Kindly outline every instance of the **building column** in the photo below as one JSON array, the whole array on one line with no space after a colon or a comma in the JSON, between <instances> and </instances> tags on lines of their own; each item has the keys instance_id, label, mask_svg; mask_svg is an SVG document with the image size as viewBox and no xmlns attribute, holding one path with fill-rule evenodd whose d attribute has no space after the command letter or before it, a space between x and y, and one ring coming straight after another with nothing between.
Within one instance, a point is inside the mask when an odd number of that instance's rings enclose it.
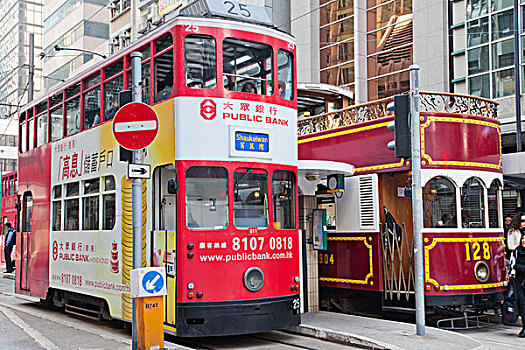
<instances>
[{"instance_id":1,"label":"building column","mask_svg":"<svg viewBox=\"0 0 525 350\"><path fill-rule=\"evenodd\" d=\"M368 102L368 87L367 80L368 76L367 67L367 16L366 10L367 6L367 0L354 0L354 37L355 81L355 104L360 104Z\"/></svg>"}]
</instances>

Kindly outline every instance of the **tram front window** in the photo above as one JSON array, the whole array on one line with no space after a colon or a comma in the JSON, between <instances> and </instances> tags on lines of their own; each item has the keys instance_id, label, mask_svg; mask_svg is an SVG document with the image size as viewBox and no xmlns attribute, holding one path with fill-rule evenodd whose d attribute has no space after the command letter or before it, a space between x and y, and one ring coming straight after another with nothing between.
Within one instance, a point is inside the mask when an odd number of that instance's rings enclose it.
<instances>
[{"instance_id":1,"label":"tram front window","mask_svg":"<svg viewBox=\"0 0 525 350\"><path fill-rule=\"evenodd\" d=\"M266 171L262 169L256 169L238 168L234 174L234 223L236 228L254 228L252 227L264 228L268 228L268 201L267 197L268 189L268 176Z\"/></svg>"},{"instance_id":2,"label":"tram front window","mask_svg":"<svg viewBox=\"0 0 525 350\"><path fill-rule=\"evenodd\" d=\"M295 213L295 174L290 171L276 170L273 175L272 184L273 212L273 224L275 229L292 229L296 226L294 211Z\"/></svg>"},{"instance_id":3,"label":"tram front window","mask_svg":"<svg viewBox=\"0 0 525 350\"><path fill-rule=\"evenodd\" d=\"M225 89L229 90L262 95L273 95L272 72L272 47L266 44L256 43L232 38L228 38L223 41L223 82Z\"/></svg>"},{"instance_id":4,"label":"tram front window","mask_svg":"<svg viewBox=\"0 0 525 350\"><path fill-rule=\"evenodd\" d=\"M222 167L193 166L187 169L186 174L186 224L189 229L195 229L218 230L227 228L228 224L228 174L226 169Z\"/></svg>"},{"instance_id":5,"label":"tram front window","mask_svg":"<svg viewBox=\"0 0 525 350\"><path fill-rule=\"evenodd\" d=\"M456 194L454 184L449 180L443 177L435 177L427 182L423 190L424 220L424 228L458 228L456 213Z\"/></svg>"}]
</instances>

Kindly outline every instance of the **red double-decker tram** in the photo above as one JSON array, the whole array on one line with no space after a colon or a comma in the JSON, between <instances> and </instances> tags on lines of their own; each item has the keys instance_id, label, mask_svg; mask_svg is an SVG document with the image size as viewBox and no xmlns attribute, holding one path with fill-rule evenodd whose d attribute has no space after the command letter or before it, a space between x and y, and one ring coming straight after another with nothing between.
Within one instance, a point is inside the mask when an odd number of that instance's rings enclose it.
<instances>
[{"instance_id":1,"label":"red double-decker tram","mask_svg":"<svg viewBox=\"0 0 525 350\"><path fill-rule=\"evenodd\" d=\"M0 228L2 236L1 248L3 252L6 228L4 223L9 222L16 228L18 220L18 213L16 207L16 203L18 202L17 191L17 175L16 171L2 174L1 179L1 204L0 211L1 221ZM3 253L1 254L0 262L5 263L5 258Z\"/></svg>"},{"instance_id":2,"label":"red double-decker tram","mask_svg":"<svg viewBox=\"0 0 525 350\"><path fill-rule=\"evenodd\" d=\"M118 108L118 92L130 88L131 65L130 52L142 52L142 99L155 110L159 118L159 134L144 154L144 162L151 165L152 177L143 181L143 265L166 267L168 294L165 298L165 331L181 336L202 336L250 333L290 327L299 324L299 241L297 211L297 164L295 43L293 37L266 26L222 19L178 16L132 45L58 87L46 96L27 106L20 115L19 190L21 197L21 233L17 238L17 261L16 292L48 300L70 312L124 320L131 320L130 271L132 267L131 180L127 178L128 156L112 137L112 120Z\"/></svg>"},{"instance_id":3,"label":"red double-decker tram","mask_svg":"<svg viewBox=\"0 0 525 350\"><path fill-rule=\"evenodd\" d=\"M387 145L395 136L386 127L393 119L393 115L385 109L391 98L299 120L299 159L337 161L355 165L355 176L345 178L346 190L343 195L334 196L322 183L317 190L317 207L326 209L328 226L328 249L319 252L319 278L322 297L343 310L348 311L352 296L382 295L382 305L384 309L396 310L413 308L414 296L413 240L412 236L411 165L409 159L397 159ZM485 309L494 307L506 285L501 191L503 186L500 125L497 119L497 104L489 100L468 96L422 92L420 106L422 176L424 216L423 221L424 277L425 303L428 308L436 306Z\"/></svg>"}]
</instances>

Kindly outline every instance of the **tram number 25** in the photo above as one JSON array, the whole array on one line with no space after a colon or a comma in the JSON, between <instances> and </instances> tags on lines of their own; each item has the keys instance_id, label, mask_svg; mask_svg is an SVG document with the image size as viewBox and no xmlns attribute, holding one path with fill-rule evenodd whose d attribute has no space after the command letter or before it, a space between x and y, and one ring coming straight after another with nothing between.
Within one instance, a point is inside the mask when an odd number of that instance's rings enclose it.
<instances>
[{"instance_id":1,"label":"tram number 25","mask_svg":"<svg viewBox=\"0 0 525 350\"><path fill-rule=\"evenodd\" d=\"M490 247L488 242L483 242L482 245L478 242L465 242L466 256L466 261L473 261L471 260L478 261L482 259L484 260L490 260L491 258Z\"/></svg>"},{"instance_id":2,"label":"tram number 25","mask_svg":"<svg viewBox=\"0 0 525 350\"><path fill-rule=\"evenodd\" d=\"M333 254L327 254L329 253L322 254L324 253L319 253L319 264L334 264L334 259Z\"/></svg>"}]
</instances>

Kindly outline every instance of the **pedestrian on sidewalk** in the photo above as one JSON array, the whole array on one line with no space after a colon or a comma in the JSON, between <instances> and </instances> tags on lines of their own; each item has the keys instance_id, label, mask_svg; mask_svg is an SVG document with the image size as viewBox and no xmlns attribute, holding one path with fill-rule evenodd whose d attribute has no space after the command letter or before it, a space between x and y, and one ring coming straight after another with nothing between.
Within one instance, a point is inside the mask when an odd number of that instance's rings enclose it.
<instances>
[{"instance_id":1,"label":"pedestrian on sidewalk","mask_svg":"<svg viewBox=\"0 0 525 350\"><path fill-rule=\"evenodd\" d=\"M11 258L12 249L16 242L16 232L9 221L5 225L7 228L7 235L5 243L4 252L6 263L6 269L5 273L12 273L14 270L14 265Z\"/></svg>"},{"instance_id":2,"label":"pedestrian on sidewalk","mask_svg":"<svg viewBox=\"0 0 525 350\"><path fill-rule=\"evenodd\" d=\"M511 278L516 278L517 294L516 292L517 298L518 312L521 317L523 326L518 336L525 339L525 234L522 235L520 245L513 251L511 259Z\"/></svg>"},{"instance_id":3,"label":"pedestrian on sidewalk","mask_svg":"<svg viewBox=\"0 0 525 350\"><path fill-rule=\"evenodd\" d=\"M512 252L515 249L519 246L521 237L525 232L525 214L518 212L513 218L509 226L507 234L505 238L506 252L506 259L509 260Z\"/></svg>"}]
</instances>

